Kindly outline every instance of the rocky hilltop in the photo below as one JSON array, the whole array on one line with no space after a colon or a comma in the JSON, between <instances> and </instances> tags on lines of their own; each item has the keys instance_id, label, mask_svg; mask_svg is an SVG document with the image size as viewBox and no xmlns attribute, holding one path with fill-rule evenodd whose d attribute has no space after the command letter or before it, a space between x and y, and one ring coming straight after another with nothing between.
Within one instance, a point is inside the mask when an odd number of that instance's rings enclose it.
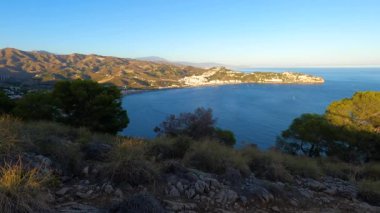
<instances>
[{"instance_id":1,"label":"rocky hilltop","mask_svg":"<svg viewBox=\"0 0 380 213\"><path fill-rule=\"evenodd\" d=\"M325 79L318 77L299 73L287 72L282 73L264 72L246 73L234 71L221 67L216 67L209 69L200 68L189 66L184 66L167 62L156 62L106 56L77 54L62 55L50 53L45 51L23 51L11 48L0 49L0 81L18 81L34 83L39 82L73 79L91 79L100 83L111 83L124 88L133 89L149 89L172 88L198 86L230 84L251 83L289 83L296 84L323 83Z\"/></svg>"}]
</instances>

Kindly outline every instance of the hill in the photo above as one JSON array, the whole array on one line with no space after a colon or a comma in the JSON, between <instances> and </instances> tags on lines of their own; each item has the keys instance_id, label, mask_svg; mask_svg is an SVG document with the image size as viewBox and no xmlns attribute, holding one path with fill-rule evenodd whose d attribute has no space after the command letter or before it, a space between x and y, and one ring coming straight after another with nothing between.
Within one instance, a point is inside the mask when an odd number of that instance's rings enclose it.
<instances>
[{"instance_id":1,"label":"hill","mask_svg":"<svg viewBox=\"0 0 380 213\"><path fill-rule=\"evenodd\" d=\"M62 55L41 51L23 51L11 48L0 49L0 81L39 82L74 79L91 79L100 83L111 83L120 87L136 89L148 89L171 88L212 85L248 83L324 83L322 78L304 74L287 72L283 73L271 73L267 72L247 73L233 71L222 67L216 67L209 69L200 68L175 64L161 61L156 62L91 54L92 55L76 54Z\"/></svg>"}]
</instances>

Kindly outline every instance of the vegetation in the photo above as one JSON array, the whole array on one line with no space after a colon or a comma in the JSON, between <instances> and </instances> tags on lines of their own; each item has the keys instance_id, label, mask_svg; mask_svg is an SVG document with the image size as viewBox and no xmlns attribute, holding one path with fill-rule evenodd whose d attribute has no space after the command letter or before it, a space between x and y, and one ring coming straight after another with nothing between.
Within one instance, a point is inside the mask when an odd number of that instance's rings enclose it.
<instances>
[{"instance_id":1,"label":"vegetation","mask_svg":"<svg viewBox=\"0 0 380 213\"><path fill-rule=\"evenodd\" d=\"M44 91L33 92L27 94L20 99L16 101L15 106L12 111L15 116L25 120L35 120L58 121L76 127L86 127L93 131L110 133L114 134L127 127L129 120L126 112L121 105L121 92L117 87L110 85L102 85L89 80L76 80L74 81L60 81L56 83L52 92ZM10 111L9 108L4 109Z\"/></svg>"},{"instance_id":2,"label":"vegetation","mask_svg":"<svg viewBox=\"0 0 380 213\"><path fill-rule=\"evenodd\" d=\"M213 116L211 109L198 108L192 113L180 113L178 116L174 115L167 116L169 117L153 130L160 136L175 137L182 136L186 136L196 140L207 138L210 139L214 139L226 145L231 146L235 145L236 141L234 134L231 131L225 130L215 127L216 120Z\"/></svg>"},{"instance_id":3,"label":"vegetation","mask_svg":"<svg viewBox=\"0 0 380 213\"><path fill-rule=\"evenodd\" d=\"M352 98L334 102L328 107L325 115L307 114L301 115L301 117L295 119L288 129L284 131L277 141L277 147L284 152L295 155L303 154L312 157L327 156L339 158L346 161L357 162L376 160L380 160L380 136L379 132L380 122L380 116L379 112L380 106L380 92L357 92Z\"/></svg>"},{"instance_id":4,"label":"vegetation","mask_svg":"<svg viewBox=\"0 0 380 213\"><path fill-rule=\"evenodd\" d=\"M9 113L12 109L14 105L13 101L3 92L0 89L0 115L2 114Z\"/></svg>"}]
</instances>

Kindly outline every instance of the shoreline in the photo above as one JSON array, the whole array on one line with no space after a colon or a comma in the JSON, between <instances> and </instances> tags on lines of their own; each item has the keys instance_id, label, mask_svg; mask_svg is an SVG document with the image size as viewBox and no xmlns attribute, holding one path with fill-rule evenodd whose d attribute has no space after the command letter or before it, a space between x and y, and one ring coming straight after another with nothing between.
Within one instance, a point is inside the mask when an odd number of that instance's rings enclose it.
<instances>
[{"instance_id":1,"label":"shoreline","mask_svg":"<svg viewBox=\"0 0 380 213\"><path fill-rule=\"evenodd\" d=\"M171 87L154 88L146 89L122 89L122 92L123 96L133 95L148 92L159 91L177 89L198 88L214 87L230 85L241 85L246 84L244 85L252 84L252 85L256 84L269 85L267 84L276 85L321 85L325 83L325 79L321 82L296 82L298 83L290 82L262 82L249 82L233 83L215 84L211 84L197 85L191 86Z\"/></svg>"}]
</instances>

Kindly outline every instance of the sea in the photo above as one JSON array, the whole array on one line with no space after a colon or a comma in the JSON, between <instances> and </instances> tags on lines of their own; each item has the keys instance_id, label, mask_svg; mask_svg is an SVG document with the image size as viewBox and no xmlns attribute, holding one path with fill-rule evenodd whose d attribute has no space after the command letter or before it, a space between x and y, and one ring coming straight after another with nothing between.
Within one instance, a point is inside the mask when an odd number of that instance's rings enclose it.
<instances>
[{"instance_id":1,"label":"sea","mask_svg":"<svg viewBox=\"0 0 380 213\"><path fill-rule=\"evenodd\" d=\"M122 131L121 135L145 138L154 138L157 134L152 130L171 114L178 114L182 112L191 112L198 107L211 108L216 119L216 126L233 131L237 140L237 148L249 144L255 144L262 149L267 149L274 146L277 138L291 123L297 117L304 113L324 113L327 107L331 102L345 98L350 98L356 91L380 91L380 68L257 68L255 69L240 69L244 72L265 71L283 72L288 71L305 73L320 76L326 80L324 84L299 85L293 84L251 84L229 85L176 89L161 90L128 95L124 96L122 101L123 107L127 110L130 122L127 128Z\"/></svg>"}]
</instances>

